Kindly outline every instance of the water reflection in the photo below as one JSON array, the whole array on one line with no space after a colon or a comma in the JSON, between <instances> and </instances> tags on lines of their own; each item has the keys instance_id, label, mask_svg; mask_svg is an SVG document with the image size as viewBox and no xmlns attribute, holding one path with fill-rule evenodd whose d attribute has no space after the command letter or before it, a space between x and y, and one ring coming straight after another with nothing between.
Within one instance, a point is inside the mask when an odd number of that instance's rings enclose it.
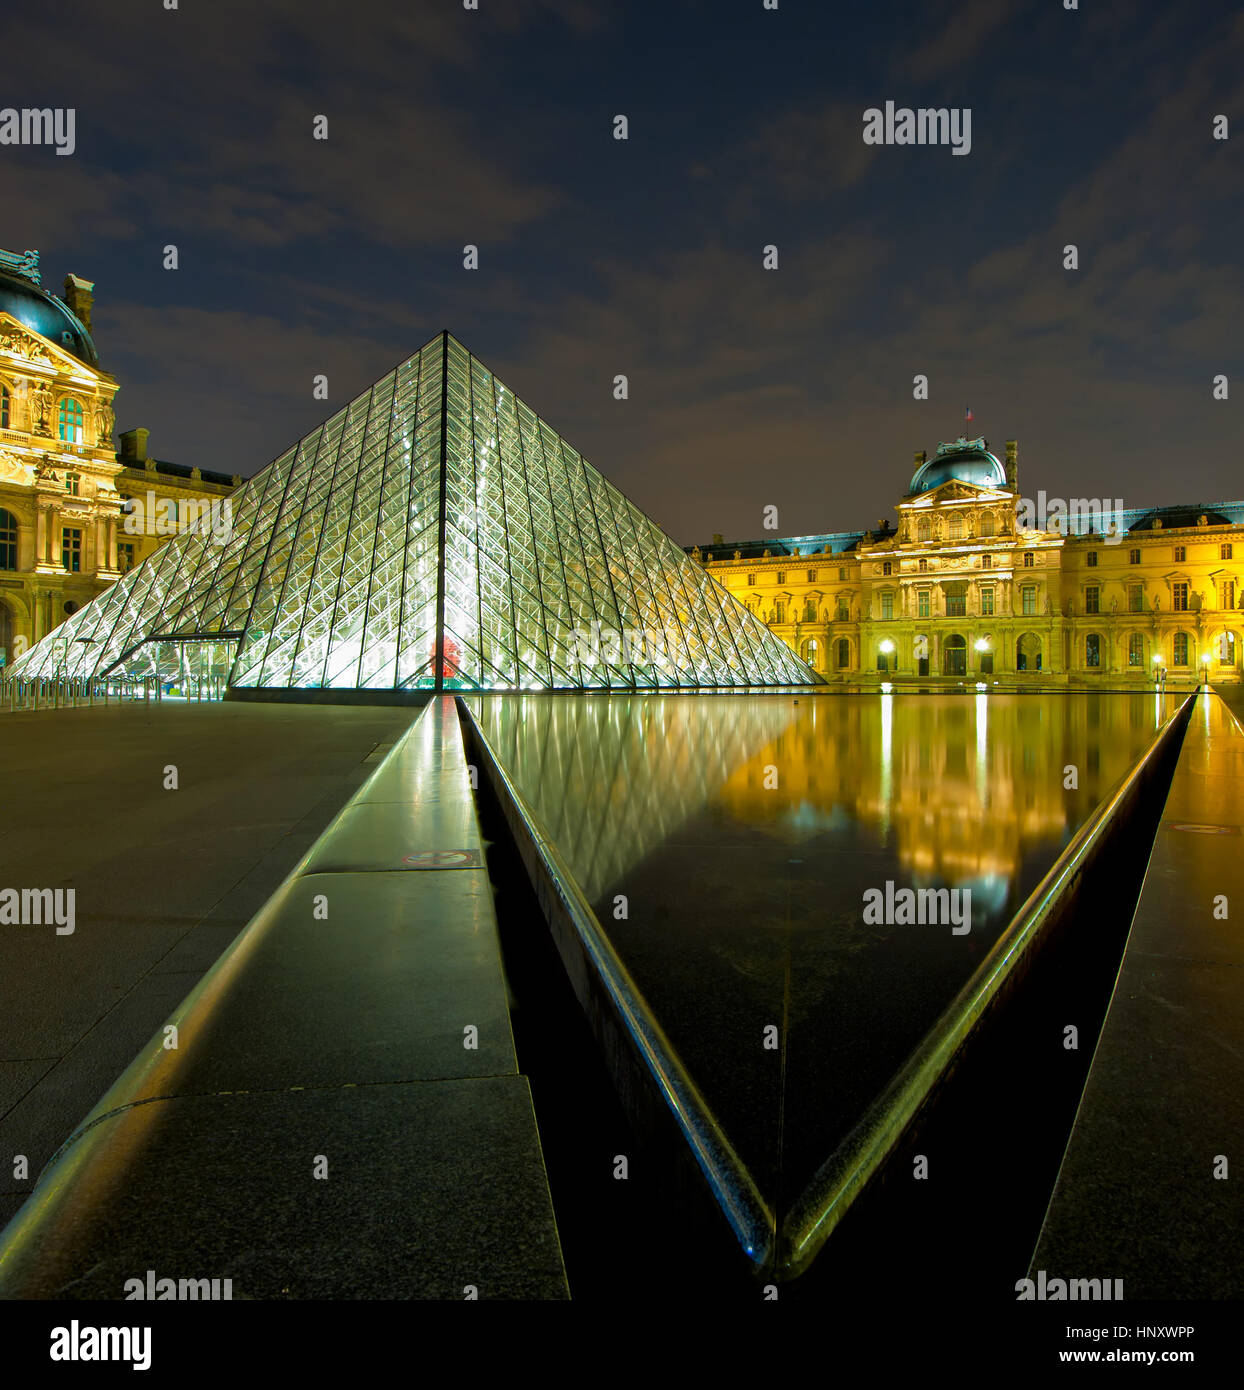
<instances>
[{"instance_id":1,"label":"water reflection","mask_svg":"<svg viewBox=\"0 0 1244 1390\"><path fill-rule=\"evenodd\" d=\"M1166 709L1147 694L744 696L475 697L472 701L485 734L575 873L626 965L762 1189L777 1206L795 1195L924 1034L1093 808L1147 747ZM889 882L898 887L970 888L973 929L958 937L949 928L864 922L862 895ZM775 1025L782 1046L766 1051L760 1040Z\"/></svg>"}]
</instances>

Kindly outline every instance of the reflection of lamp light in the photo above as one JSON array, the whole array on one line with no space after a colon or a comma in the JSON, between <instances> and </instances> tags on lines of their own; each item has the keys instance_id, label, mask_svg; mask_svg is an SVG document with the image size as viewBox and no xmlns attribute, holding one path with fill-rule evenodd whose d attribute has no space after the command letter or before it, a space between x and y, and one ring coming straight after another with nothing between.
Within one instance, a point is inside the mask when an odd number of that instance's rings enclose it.
<instances>
[{"instance_id":1,"label":"reflection of lamp light","mask_svg":"<svg viewBox=\"0 0 1244 1390\"><path fill-rule=\"evenodd\" d=\"M887 656L895 650L895 644L892 640L887 638L881 641L879 645L879 650Z\"/></svg>"}]
</instances>

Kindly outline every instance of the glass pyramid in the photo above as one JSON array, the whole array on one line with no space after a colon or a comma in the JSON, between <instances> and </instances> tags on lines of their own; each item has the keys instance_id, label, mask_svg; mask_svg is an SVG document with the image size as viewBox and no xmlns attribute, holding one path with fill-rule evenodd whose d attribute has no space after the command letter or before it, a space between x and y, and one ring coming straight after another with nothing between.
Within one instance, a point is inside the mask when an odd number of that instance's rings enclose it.
<instances>
[{"instance_id":1,"label":"glass pyramid","mask_svg":"<svg viewBox=\"0 0 1244 1390\"><path fill-rule=\"evenodd\" d=\"M230 687L392 689L680 689L815 683L816 674L448 333L443 333L235 491L230 529L184 531L33 647L9 673L21 677L120 675L173 679L192 671L226 674Z\"/></svg>"}]
</instances>

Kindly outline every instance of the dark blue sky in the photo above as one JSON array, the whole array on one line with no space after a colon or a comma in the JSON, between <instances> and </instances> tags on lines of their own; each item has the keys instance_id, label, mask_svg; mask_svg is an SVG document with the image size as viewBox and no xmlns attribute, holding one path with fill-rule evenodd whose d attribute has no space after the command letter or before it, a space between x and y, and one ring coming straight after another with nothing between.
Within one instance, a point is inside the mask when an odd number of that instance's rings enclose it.
<instances>
[{"instance_id":1,"label":"dark blue sky","mask_svg":"<svg viewBox=\"0 0 1244 1390\"><path fill-rule=\"evenodd\" d=\"M121 378L117 426L148 425L157 456L248 475L445 326L680 541L760 536L762 507L777 504L782 535L872 526L906 489L913 452L960 433L966 403L993 445L1018 437L1024 491L1122 498L1124 507L1244 496L1240 467L1241 145L1244 138L1244 17L1231 5L993 0L852 6L802 0L635 3L577 0L374 2L185 0L171 13L157 0L62 0L6 22L6 106L75 106L78 151L3 148L3 246L41 250L45 285L58 290L67 269L97 281L95 334L103 365ZM972 109L972 152L863 145L863 110L886 103ZM1237 399L1212 400L1215 374L1228 374ZM461 269L465 242L480 246L480 270ZM929 375L930 401L912 401L914 374ZM329 375L328 405L311 398L316 373ZM160 268L165 243L179 246L181 269ZM762 270L762 247L779 246L780 270ZM1211 139L1217 113L1231 119L1231 140ZM629 116L629 141L611 138L615 113ZM630 400L612 399L615 374L629 376ZM1067 242L1079 247L1079 271L1062 269ZM329 140L311 139L318 113L329 117Z\"/></svg>"}]
</instances>

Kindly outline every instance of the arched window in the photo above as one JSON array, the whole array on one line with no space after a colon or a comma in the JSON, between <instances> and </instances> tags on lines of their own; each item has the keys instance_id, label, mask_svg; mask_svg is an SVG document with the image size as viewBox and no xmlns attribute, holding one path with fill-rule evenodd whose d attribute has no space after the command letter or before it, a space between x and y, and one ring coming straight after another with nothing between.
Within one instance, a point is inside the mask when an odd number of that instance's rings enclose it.
<instances>
[{"instance_id":1,"label":"arched window","mask_svg":"<svg viewBox=\"0 0 1244 1390\"><path fill-rule=\"evenodd\" d=\"M943 647L943 674L949 676L966 675L966 640L961 634L951 634L945 640Z\"/></svg>"},{"instance_id":2,"label":"arched window","mask_svg":"<svg viewBox=\"0 0 1244 1390\"><path fill-rule=\"evenodd\" d=\"M1128 667L1144 668L1144 636L1140 633L1132 633L1129 638L1128 649Z\"/></svg>"},{"instance_id":3,"label":"arched window","mask_svg":"<svg viewBox=\"0 0 1244 1390\"><path fill-rule=\"evenodd\" d=\"M14 571L18 568L17 561L18 528L15 516L7 510L0 509L0 570Z\"/></svg>"},{"instance_id":4,"label":"arched window","mask_svg":"<svg viewBox=\"0 0 1244 1390\"><path fill-rule=\"evenodd\" d=\"M986 512L981 516L980 533L982 537L993 537L996 533L996 520L993 512Z\"/></svg>"},{"instance_id":5,"label":"arched window","mask_svg":"<svg viewBox=\"0 0 1244 1390\"><path fill-rule=\"evenodd\" d=\"M815 669L819 668L820 662L819 658L820 648L818 641L815 639L809 639L804 645L803 657L807 664Z\"/></svg>"},{"instance_id":6,"label":"arched window","mask_svg":"<svg viewBox=\"0 0 1244 1390\"><path fill-rule=\"evenodd\" d=\"M838 670L847 669L850 665L850 646L849 639L839 639L836 645L836 665Z\"/></svg>"},{"instance_id":7,"label":"arched window","mask_svg":"<svg viewBox=\"0 0 1244 1390\"><path fill-rule=\"evenodd\" d=\"M1225 631L1219 635L1216 644L1218 664L1235 666L1236 641L1234 632Z\"/></svg>"},{"instance_id":8,"label":"arched window","mask_svg":"<svg viewBox=\"0 0 1244 1390\"><path fill-rule=\"evenodd\" d=\"M1099 668L1101 663L1100 654L1101 640L1099 634L1091 633L1085 637L1085 668Z\"/></svg>"},{"instance_id":9,"label":"arched window","mask_svg":"<svg viewBox=\"0 0 1244 1390\"><path fill-rule=\"evenodd\" d=\"M0 383L0 428L10 428L11 414L11 394L8 388Z\"/></svg>"},{"instance_id":10,"label":"arched window","mask_svg":"<svg viewBox=\"0 0 1244 1390\"><path fill-rule=\"evenodd\" d=\"M932 523L930 518L926 517L921 517L918 522L917 527L917 539L921 542L927 542L931 540L932 536Z\"/></svg>"},{"instance_id":11,"label":"arched window","mask_svg":"<svg viewBox=\"0 0 1244 1390\"><path fill-rule=\"evenodd\" d=\"M961 517L957 515L950 517L948 534L950 540L958 540L963 538L963 521Z\"/></svg>"},{"instance_id":12,"label":"arched window","mask_svg":"<svg viewBox=\"0 0 1244 1390\"><path fill-rule=\"evenodd\" d=\"M808 622L815 622L817 619L817 605L815 599L808 597L805 602L804 620Z\"/></svg>"},{"instance_id":13,"label":"arched window","mask_svg":"<svg viewBox=\"0 0 1244 1390\"><path fill-rule=\"evenodd\" d=\"M58 412L58 435L62 441L79 444L84 442L83 415L83 408L80 402L71 397L64 397L60 402Z\"/></svg>"}]
</instances>

